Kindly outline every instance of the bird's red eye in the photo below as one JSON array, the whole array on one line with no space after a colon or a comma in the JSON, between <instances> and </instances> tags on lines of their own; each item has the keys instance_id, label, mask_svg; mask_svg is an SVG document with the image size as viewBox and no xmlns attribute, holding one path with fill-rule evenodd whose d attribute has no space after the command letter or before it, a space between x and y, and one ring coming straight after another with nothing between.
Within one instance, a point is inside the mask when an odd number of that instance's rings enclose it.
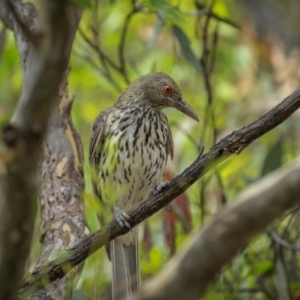
<instances>
[{"instance_id":1,"label":"bird's red eye","mask_svg":"<svg viewBox=\"0 0 300 300\"><path fill-rule=\"evenodd\" d=\"M168 85L165 85L163 88L164 93L166 94L170 94L172 92L172 88Z\"/></svg>"}]
</instances>

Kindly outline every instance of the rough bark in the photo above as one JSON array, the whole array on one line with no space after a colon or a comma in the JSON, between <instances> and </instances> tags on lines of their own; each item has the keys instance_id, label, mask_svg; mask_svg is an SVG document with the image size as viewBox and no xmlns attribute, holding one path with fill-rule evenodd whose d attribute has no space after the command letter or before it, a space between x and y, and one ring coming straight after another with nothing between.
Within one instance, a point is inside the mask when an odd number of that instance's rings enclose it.
<instances>
[{"instance_id":1,"label":"rough bark","mask_svg":"<svg viewBox=\"0 0 300 300\"><path fill-rule=\"evenodd\" d=\"M0 281L0 299L15 299L19 285L24 273L25 263L29 253L34 227L37 205L36 199L39 180L37 174L38 162L40 158L42 142L46 133L51 112L57 103L60 82L67 67L73 38L72 29L74 25L74 6L67 1L59 0L42 0L38 18L37 12L33 5L28 3L23 3L18 0L0 0L0 18L5 25L14 32L22 63L23 80L21 98L10 123L4 127L0 148Z\"/></svg>"},{"instance_id":2,"label":"rough bark","mask_svg":"<svg viewBox=\"0 0 300 300\"><path fill-rule=\"evenodd\" d=\"M280 124L285 120L300 107L300 88L286 98L275 107L264 115L259 119L227 136L218 143L207 153L197 158L197 160L181 174L171 181L169 185L154 196L152 196L137 207L129 212L131 228L135 226L161 209L188 188L217 164L224 160L233 154L239 153L256 139ZM44 267L35 269L23 282L21 287L19 293L23 295L37 290L46 284L44 282L51 282L63 277L70 270L109 241L120 235L125 234L129 230L119 226L116 220L113 221L82 241L77 245L65 253L65 256L54 260ZM268 207L264 207L261 215L268 214ZM270 214L269 222L277 216ZM261 223L261 231L266 225L265 223ZM288 202L286 208L291 207L292 203ZM223 252L224 245L218 251Z\"/></svg>"},{"instance_id":3,"label":"rough bark","mask_svg":"<svg viewBox=\"0 0 300 300\"><path fill-rule=\"evenodd\" d=\"M42 147L42 160L40 168L41 186L40 196L41 206L41 229L42 235L41 239L42 247L40 258L36 266L38 268L46 264L62 252L76 245L79 241L88 236L89 231L85 218L82 194L84 190L83 163L83 149L81 140L72 123L70 116L71 109L73 101L69 98L67 90L67 81L63 80L60 91L60 101L59 106L55 108L54 113L50 122L50 129L47 138ZM36 299L71 299L73 290L76 286L77 280L83 265L81 264L61 280L57 281L30 297L31 300Z\"/></svg>"}]
</instances>

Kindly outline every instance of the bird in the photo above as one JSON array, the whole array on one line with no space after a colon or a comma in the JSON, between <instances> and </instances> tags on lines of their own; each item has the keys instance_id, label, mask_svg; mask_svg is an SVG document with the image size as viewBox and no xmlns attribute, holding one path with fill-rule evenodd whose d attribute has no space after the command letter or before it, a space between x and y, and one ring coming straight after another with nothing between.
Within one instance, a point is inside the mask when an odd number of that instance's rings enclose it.
<instances>
[{"instance_id":1,"label":"bird","mask_svg":"<svg viewBox=\"0 0 300 300\"><path fill-rule=\"evenodd\" d=\"M156 193L169 184L163 180L168 156L173 160L174 150L172 135L166 115L161 111L165 108L172 107L195 120L199 121L197 114L182 96L182 92L176 82L167 74L160 72L153 72L140 76L128 85L117 99L114 105L100 112L94 122L90 141L89 158L91 166L96 174L92 178L93 192L98 199L113 208L114 217L121 227L126 227L132 229L127 233L111 241L107 247L107 253L112 265L112 300L124 300L130 298L138 289L140 285L139 253L138 246L138 227L131 228L128 212L151 195Z\"/></svg>"}]
</instances>

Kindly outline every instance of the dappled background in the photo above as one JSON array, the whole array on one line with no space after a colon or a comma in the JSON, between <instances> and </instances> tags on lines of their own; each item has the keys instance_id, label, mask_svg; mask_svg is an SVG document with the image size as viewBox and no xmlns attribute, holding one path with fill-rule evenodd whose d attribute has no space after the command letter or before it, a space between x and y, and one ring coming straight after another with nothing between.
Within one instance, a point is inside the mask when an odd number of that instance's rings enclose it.
<instances>
[{"instance_id":1,"label":"dappled background","mask_svg":"<svg viewBox=\"0 0 300 300\"><path fill-rule=\"evenodd\" d=\"M136 1L123 0L97 1L75 0L86 7L74 44L70 65L69 92L74 98L72 117L84 144L86 189L84 197L87 219L92 232L99 228L96 212L104 212L92 195L87 154L92 123L99 112L112 105L122 90L138 76L153 71L162 71L172 76L180 84L184 96L200 116L200 123L196 123L173 109L166 110L173 134L175 149L175 158L168 166L167 180L170 180L194 161L204 148L204 152L226 135L258 118L299 86L300 71L299 64L300 28L299 24L300 6L298 0L274 1L263 0L169 1L158 0ZM146 279L157 273L184 242L191 231L202 226L222 210L242 190L269 172L289 162L299 155L299 114L297 113L283 124L261 138L238 155L230 158L210 172L169 206L146 221L140 228L142 277ZM254 239L217 277L207 294L206 299L277 299L279 294L291 295L292 299L300 299L299 259L297 241L299 241L299 214L296 208ZM10 118L21 88L21 73L20 62L12 33L0 28L0 125L5 124ZM73 299L83 299L110 299L110 267L103 248L87 259ZM34 265L39 249L38 234L29 264Z\"/></svg>"}]
</instances>

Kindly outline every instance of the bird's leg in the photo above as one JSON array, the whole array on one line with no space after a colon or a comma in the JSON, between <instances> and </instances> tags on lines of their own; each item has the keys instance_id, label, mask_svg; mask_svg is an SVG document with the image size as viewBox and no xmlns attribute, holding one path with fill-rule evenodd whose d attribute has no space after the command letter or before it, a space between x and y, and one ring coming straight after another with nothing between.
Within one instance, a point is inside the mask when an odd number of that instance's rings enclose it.
<instances>
[{"instance_id":1,"label":"bird's leg","mask_svg":"<svg viewBox=\"0 0 300 300\"><path fill-rule=\"evenodd\" d=\"M164 181L157 186L152 188L151 191L151 196L153 196L157 194L159 192L164 188L169 185L169 181Z\"/></svg>"},{"instance_id":2,"label":"bird's leg","mask_svg":"<svg viewBox=\"0 0 300 300\"><path fill-rule=\"evenodd\" d=\"M131 225L127 222L132 220L131 219L129 215L127 213L117 206L116 205L114 212L115 217L117 221L122 228L125 227L129 229L131 229Z\"/></svg>"}]
</instances>

